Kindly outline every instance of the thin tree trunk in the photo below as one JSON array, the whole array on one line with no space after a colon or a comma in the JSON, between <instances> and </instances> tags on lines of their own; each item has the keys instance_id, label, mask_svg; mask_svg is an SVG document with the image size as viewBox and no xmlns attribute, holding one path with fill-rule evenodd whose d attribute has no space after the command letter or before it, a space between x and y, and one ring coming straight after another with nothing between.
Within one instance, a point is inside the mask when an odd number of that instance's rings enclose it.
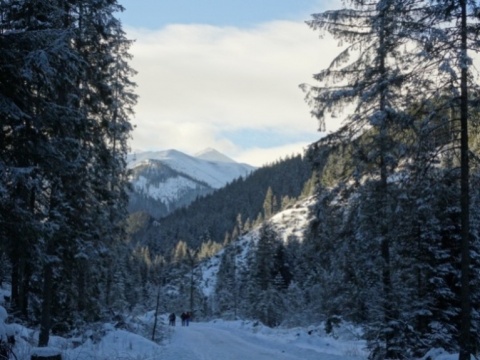
<instances>
[{"instance_id":1,"label":"thin tree trunk","mask_svg":"<svg viewBox=\"0 0 480 360\"><path fill-rule=\"evenodd\" d=\"M19 260L17 256L13 255L12 257L11 282L11 307L16 310L18 310L19 302Z\"/></svg>"},{"instance_id":2,"label":"thin tree trunk","mask_svg":"<svg viewBox=\"0 0 480 360\"><path fill-rule=\"evenodd\" d=\"M190 310L193 315L194 299L194 264L192 260L191 270L190 287Z\"/></svg>"},{"instance_id":3,"label":"thin tree trunk","mask_svg":"<svg viewBox=\"0 0 480 360\"><path fill-rule=\"evenodd\" d=\"M44 265L43 293L42 312L41 317L39 339L38 347L44 347L48 346L49 340L49 335L51 324L51 313L52 291L53 287L52 280L53 282L52 271L52 265L48 263Z\"/></svg>"},{"instance_id":4,"label":"thin tree trunk","mask_svg":"<svg viewBox=\"0 0 480 360\"><path fill-rule=\"evenodd\" d=\"M86 307L86 283L85 270L82 270L87 268L87 264L85 262L81 261L80 263L81 267L78 272L77 286L78 290L77 307L77 309L80 313L84 311Z\"/></svg>"},{"instance_id":5,"label":"thin tree trunk","mask_svg":"<svg viewBox=\"0 0 480 360\"><path fill-rule=\"evenodd\" d=\"M470 227L469 208L470 204L469 197L469 159L468 152L469 148L468 141L468 90L467 77L468 73L467 50L467 7L466 0L460 0L461 9L462 13L461 18L461 89L460 109L461 135L461 193L460 197L461 209L461 291L460 304L461 308L460 325L460 349L459 360L469 360L471 352L470 330L471 324L471 311L470 278L469 270L470 262L470 241L469 237Z\"/></svg>"},{"instance_id":6,"label":"thin tree trunk","mask_svg":"<svg viewBox=\"0 0 480 360\"><path fill-rule=\"evenodd\" d=\"M384 328L387 329L385 335L385 356L390 359L399 357L392 348L392 343L393 334L390 328L389 324L394 318L394 304L392 300L392 288L390 264L390 237L388 221L390 215L388 209L388 172L387 165L385 161L385 155L387 151L387 146L386 142L387 138L388 119L384 119L379 131L380 168L381 224L380 230L381 240L381 255L383 262L382 274L383 296L383 304ZM381 27L379 35L379 72L382 77L386 76L386 60L387 54L385 37L387 36L386 32L385 15L381 19ZM385 114L387 106L386 93L388 89L383 89L380 94L379 110Z\"/></svg>"},{"instance_id":7,"label":"thin tree trunk","mask_svg":"<svg viewBox=\"0 0 480 360\"><path fill-rule=\"evenodd\" d=\"M30 290L30 282L32 274L32 269L30 264L26 258L23 262L23 270L22 275L23 273L22 280L20 286L21 286L20 297L20 305L21 305L20 309L22 314L25 319L28 319L29 296Z\"/></svg>"},{"instance_id":8,"label":"thin tree trunk","mask_svg":"<svg viewBox=\"0 0 480 360\"><path fill-rule=\"evenodd\" d=\"M158 319L158 315L160 299L160 291L161 287L159 284L156 301L156 306L155 311L153 328L152 333L152 341L155 341L155 336L157 324Z\"/></svg>"},{"instance_id":9,"label":"thin tree trunk","mask_svg":"<svg viewBox=\"0 0 480 360\"><path fill-rule=\"evenodd\" d=\"M45 252L45 256L47 257L43 266L43 281L42 300L40 324L39 342L38 347L44 347L48 346L50 329L51 329L51 320L53 292L53 266L54 266L49 258L54 254L54 237L58 235L56 233L53 237L46 240L47 242ZM55 219L55 214L59 200L56 195L58 185L55 181L51 186L50 207L49 212L52 219Z\"/></svg>"}]
</instances>

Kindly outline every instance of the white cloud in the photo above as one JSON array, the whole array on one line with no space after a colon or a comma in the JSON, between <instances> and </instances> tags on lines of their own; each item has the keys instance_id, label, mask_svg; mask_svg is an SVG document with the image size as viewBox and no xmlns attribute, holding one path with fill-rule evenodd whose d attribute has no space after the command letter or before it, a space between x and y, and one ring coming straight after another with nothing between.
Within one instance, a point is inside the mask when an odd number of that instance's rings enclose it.
<instances>
[{"instance_id":1,"label":"white cloud","mask_svg":"<svg viewBox=\"0 0 480 360\"><path fill-rule=\"evenodd\" d=\"M243 151L234 157L239 162L243 163L247 163L251 165L259 167L263 165L270 164L274 162L279 159L288 157L293 155L304 154L304 150L306 149L310 142L302 142L298 143L293 143L282 146L273 147L267 148L260 148L256 147Z\"/></svg>"},{"instance_id":2,"label":"white cloud","mask_svg":"<svg viewBox=\"0 0 480 360\"><path fill-rule=\"evenodd\" d=\"M325 67L337 52L335 42L331 40L320 40L317 33L301 22L276 21L248 29L202 25L171 25L156 31L127 28L128 37L137 39L130 52L134 55L132 65L139 73L134 80L138 83L139 102L136 108L136 116L133 122L137 125L131 145L132 149L164 149L173 148L190 153L209 147L213 147L240 161L258 165L258 159L265 158L266 163L276 160L279 148L258 150L269 146L270 140L266 137L263 144L254 144L249 148L243 148L232 139L224 138L221 134L244 129L254 129L277 128L289 134L310 132L316 134L317 122L310 115L310 110L298 85L303 82L312 83L312 75ZM286 148L304 146L297 143L280 146Z\"/></svg>"}]
</instances>

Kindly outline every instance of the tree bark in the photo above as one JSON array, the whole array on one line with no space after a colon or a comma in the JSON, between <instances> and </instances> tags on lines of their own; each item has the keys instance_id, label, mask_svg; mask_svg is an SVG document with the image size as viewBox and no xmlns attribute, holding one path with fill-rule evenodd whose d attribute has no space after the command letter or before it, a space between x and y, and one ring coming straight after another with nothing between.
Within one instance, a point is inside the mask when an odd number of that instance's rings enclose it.
<instances>
[{"instance_id":1,"label":"tree bark","mask_svg":"<svg viewBox=\"0 0 480 360\"><path fill-rule=\"evenodd\" d=\"M152 341L155 341L155 336L157 324L158 318L158 314L160 299L160 295L161 287L159 284L156 301L156 306L155 311L153 328L152 333Z\"/></svg>"},{"instance_id":2,"label":"tree bark","mask_svg":"<svg viewBox=\"0 0 480 360\"><path fill-rule=\"evenodd\" d=\"M461 126L461 193L460 197L461 209L461 287L460 304L461 308L460 321L460 339L459 343L460 347L459 360L469 360L472 349L470 337L471 319L470 270L470 228L469 171L468 118L468 83L467 40L467 5L466 0L460 0L461 12L461 52L460 56L461 76L460 120Z\"/></svg>"},{"instance_id":3,"label":"tree bark","mask_svg":"<svg viewBox=\"0 0 480 360\"><path fill-rule=\"evenodd\" d=\"M52 265L47 263L44 267L43 299L42 306L42 310L40 327L39 340L38 347L44 347L48 346L49 339L49 335L51 324L51 313L52 291Z\"/></svg>"}]
</instances>

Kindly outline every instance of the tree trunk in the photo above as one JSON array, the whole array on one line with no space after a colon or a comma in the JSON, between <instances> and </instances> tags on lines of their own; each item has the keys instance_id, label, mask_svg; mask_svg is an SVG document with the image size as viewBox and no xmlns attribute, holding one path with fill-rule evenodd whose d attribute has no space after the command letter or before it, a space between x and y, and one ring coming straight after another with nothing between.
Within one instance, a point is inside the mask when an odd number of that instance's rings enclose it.
<instances>
[{"instance_id":1,"label":"tree trunk","mask_svg":"<svg viewBox=\"0 0 480 360\"><path fill-rule=\"evenodd\" d=\"M394 303L392 297L391 262L390 261L390 231L388 222L391 215L389 210L388 189L388 170L385 158L387 153L388 119L384 119L379 129L379 140L380 161L379 165L380 175L380 230L381 241L380 248L381 255L383 262L382 274L383 300L383 316L385 336L385 354L386 358L391 359L398 358L398 355L392 347L393 332L389 323L394 320L395 314ZM386 63L387 55L385 38L387 37L386 22L385 16L381 16L381 26L379 34L379 72L382 78L387 75ZM383 89L380 94L379 105L379 110L386 115L387 105L387 89Z\"/></svg>"},{"instance_id":2,"label":"tree trunk","mask_svg":"<svg viewBox=\"0 0 480 360\"><path fill-rule=\"evenodd\" d=\"M459 333L460 337L459 341L460 349L459 360L470 360L471 348L470 334L471 320L470 276L469 272L470 260L470 221L469 208L470 204L469 197L469 171L468 118L468 87L467 37L467 7L466 0L460 0L461 12L461 53L460 57L461 75L461 101L460 105L461 141L461 193L460 197L461 209L461 287L460 304L461 308Z\"/></svg>"},{"instance_id":3,"label":"tree trunk","mask_svg":"<svg viewBox=\"0 0 480 360\"><path fill-rule=\"evenodd\" d=\"M27 259L22 259L22 277L20 285L19 300L20 298L19 304L21 313L25 319L28 319L29 291L30 293L30 280L32 275L32 271L30 263Z\"/></svg>"},{"instance_id":4,"label":"tree trunk","mask_svg":"<svg viewBox=\"0 0 480 360\"><path fill-rule=\"evenodd\" d=\"M53 286L52 281L53 281L52 274L52 265L47 263L44 267L43 299L39 338L39 347L44 347L48 346L49 339L49 335L51 324L51 313L52 291Z\"/></svg>"},{"instance_id":5,"label":"tree trunk","mask_svg":"<svg viewBox=\"0 0 480 360\"><path fill-rule=\"evenodd\" d=\"M78 291L77 307L78 311L82 313L85 310L86 306L86 287L85 270L82 270L87 268L87 263L81 260L80 265L81 265L79 270L77 283Z\"/></svg>"},{"instance_id":6,"label":"tree trunk","mask_svg":"<svg viewBox=\"0 0 480 360\"><path fill-rule=\"evenodd\" d=\"M158 318L158 314L160 299L160 291L161 287L159 284L156 301L156 305L154 319L154 323L152 333L152 341L155 341L155 336L157 324Z\"/></svg>"},{"instance_id":7,"label":"tree trunk","mask_svg":"<svg viewBox=\"0 0 480 360\"><path fill-rule=\"evenodd\" d=\"M19 261L18 257L14 256L12 256L11 262L12 260L11 281L11 308L15 310L19 309L18 308L19 302L19 296L18 292L19 286L19 271L18 267Z\"/></svg>"}]
</instances>

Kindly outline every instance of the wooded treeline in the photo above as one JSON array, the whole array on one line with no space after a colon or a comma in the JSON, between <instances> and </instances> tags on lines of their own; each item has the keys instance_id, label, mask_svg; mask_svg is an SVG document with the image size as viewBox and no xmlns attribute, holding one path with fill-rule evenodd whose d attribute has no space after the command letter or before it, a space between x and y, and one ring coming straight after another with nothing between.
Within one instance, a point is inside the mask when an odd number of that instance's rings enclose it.
<instances>
[{"instance_id":1,"label":"wooded treeline","mask_svg":"<svg viewBox=\"0 0 480 360\"><path fill-rule=\"evenodd\" d=\"M460 360L466 360L478 350L480 323L480 225L479 108L480 90L470 55L479 51L479 4L465 0L436 1L418 0L345 1L351 8L315 14L308 24L314 29L330 33L344 45L330 67L315 75L316 85L302 85L319 125L348 108L342 128L311 146L306 157L313 163L318 177L308 183L312 173L302 158L287 159L282 166L260 169L158 222L138 214L130 219L129 227L139 243L125 243L121 221L125 214L127 182L124 159L130 126L128 118L135 100L127 60L129 43L112 13L121 9L114 0L79 1L69 0L42 1L12 0L1 2L0 67L0 236L4 276L11 275L13 305L24 318L42 325L40 345L46 345L50 327L54 322L67 329L99 318L106 309L130 310L137 305L150 308L157 293L161 294L163 311L169 306L193 309L196 315L253 318L272 326L325 321L330 331L341 318L363 326L372 359L422 358L432 347L460 352ZM315 221L305 239L291 238L284 244L271 226L262 222L316 184ZM211 298L205 298L199 287L198 261L218 250L221 244L228 245L222 253L216 286ZM254 224L262 226L249 254L239 263L239 254L243 252L234 239Z\"/></svg>"},{"instance_id":2,"label":"wooded treeline","mask_svg":"<svg viewBox=\"0 0 480 360\"><path fill-rule=\"evenodd\" d=\"M181 312L191 308L197 319L204 318L214 315L226 315L214 310L214 305L208 302L201 288L201 269L202 261L207 261L227 245L235 243L235 239L260 225L279 211L293 206L298 200L313 195L315 178L310 161L296 154L256 170L249 177L236 179L226 186L205 197L201 197L185 208L176 211L163 219L154 219L146 212L137 212L129 215L127 225L128 241L126 247L116 253L116 263L120 264L115 280L117 284L116 302L113 308L116 312L122 309L124 314L139 314L155 307L157 296L160 300L159 312Z\"/></svg>"},{"instance_id":3,"label":"wooded treeline","mask_svg":"<svg viewBox=\"0 0 480 360\"><path fill-rule=\"evenodd\" d=\"M319 119L321 128L326 120L348 108L342 129L311 146L308 156L314 163L319 176L318 196L311 233L299 247L294 246L285 253L290 276L278 278L280 268L274 254L287 246L279 244L270 247L270 270L266 272L270 286L261 279L258 256L242 271L234 271L225 254L219 279L230 276L215 293L222 310L240 309L272 325L296 319L291 310L295 307L297 320L310 316L326 321L329 327L344 318L363 326L372 359L394 359L423 357L429 349L440 348L459 353L462 360L477 352L479 341L479 282L480 278L478 129L479 87L471 56L479 52L479 3L471 1L419 1L381 0L369 2L352 0L346 2L347 8L315 14L309 24L313 29L331 34L342 43L342 49L328 68L315 75L316 85L303 85L314 116ZM251 286L257 289L253 302L247 300ZM226 302L221 300L239 291L243 295ZM255 252L265 254L262 249L262 234ZM290 279L288 289L279 285Z\"/></svg>"},{"instance_id":4,"label":"wooded treeline","mask_svg":"<svg viewBox=\"0 0 480 360\"><path fill-rule=\"evenodd\" d=\"M180 241L184 242L189 247L195 249L201 247L203 243L227 244L241 234L249 230L282 209L296 201L299 197L313 191L314 186L309 180L313 177L312 165L300 155L294 155L258 169L245 178L239 178L210 194L199 198L189 205L174 212L163 218L155 220L139 213L130 216L129 223L131 231L131 238L135 246L139 245L148 247L151 252L167 257Z\"/></svg>"},{"instance_id":5,"label":"wooded treeline","mask_svg":"<svg viewBox=\"0 0 480 360\"><path fill-rule=\"evenodd\" d=\"M39 346L47 346L52 325L58 331L66 331L76 325L97 319L103 310L113 303L114 278L115 270L112 252L121 247L124 237L123 222L126 216L126 194L127 176L125 160L128 141L132 127L129 121L136 98L133 92L134 84L130 79L134 72L128 64L131 41L127 39L116 16L123 8L114 0L5 0L0 2L0 241L2 280L11 279L11 306L16 317L41 326Z\"/></svg>"},{"instance_id":6,"label":"wooded treeline","mask_svg":"<svg viewBox=\"0 0 480 360\"><path fill-rule=\"evenodd\" d=\"M479 89L470 54L479 51L478 36L480 32L478 3L474 1L414 1L382 0L371 2L353 0L347 2L352 8L315 14L309 23L311 27L331 34L345 44L344 50L335 58L330 67L314 76L320 85L307 87L307 97L313 108L313 114L323 123L327 116L347 105L355 105L355 111L347 117L344 127L339 131L339 142L369 132L369 139L356 154L356 178L365 184L367 197L361 213L366 238L376 239L371 250L379 264L378 289L378 303L370 329L372 355L389 358L403 357L405 343L411 340L410 330L421 340L438 336L439 331L447 333L442 338L450 337L460 353L460 360L467 360L476 350L478 322L473 300L478 263L476 213L470 211L476 200L473 174L471 170L469 135L476 119ZM416 311L403 311L397 291L409 277L395 265L397 247L403 239L406 247L414 242L423 249L419 251L420 263L415 264L417 287L413 293L423 302ZM420 192L411 213L434 201L442 194L449 204L444 210L448 215L433 231L428 227L434 219L428 217L423 224L421 216L415 217L417 233L401 237L407 229L394 227L409 217L397 218L398 213L409 204L408 189L398 183L408 184ZM434 292L439 286L443 289L432 300L418 294ZM445 186L444 191L431 195L437 182ZM440 307L439 317L450 317L450 322L438 320L434 315ZM409 298L409 306L419 299ZM437 180L435 184L428 183L429 178ZM405 313L415 318L404 319ZM433 266L426 258L434 259ZM450 157L450 162L441 162Z\"/></svg>"}]
</instances>

